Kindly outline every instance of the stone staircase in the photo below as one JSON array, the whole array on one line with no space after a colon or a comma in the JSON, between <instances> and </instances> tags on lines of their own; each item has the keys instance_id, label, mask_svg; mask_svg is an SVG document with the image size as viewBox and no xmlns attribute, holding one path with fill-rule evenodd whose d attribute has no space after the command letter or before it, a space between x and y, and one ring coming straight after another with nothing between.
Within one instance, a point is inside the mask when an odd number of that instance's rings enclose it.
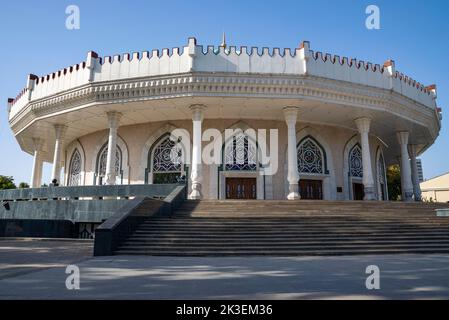
<instances>
[{"instance_id":1,"label":"stone staircase","mask_svg":"<svg viewBox=\"0 0 449 320\"><path fill-rule=\"evenodd\" d=\"M280 256L315 255L341 255L405 253L449 253L449 217L437 217L434 210L449 205L420 203L344 201L231 201L192 201L188 200L170 217L150 217L118 248L115 254L181 256L248 256L257 255Z\"/></svg>"}]
</instances>

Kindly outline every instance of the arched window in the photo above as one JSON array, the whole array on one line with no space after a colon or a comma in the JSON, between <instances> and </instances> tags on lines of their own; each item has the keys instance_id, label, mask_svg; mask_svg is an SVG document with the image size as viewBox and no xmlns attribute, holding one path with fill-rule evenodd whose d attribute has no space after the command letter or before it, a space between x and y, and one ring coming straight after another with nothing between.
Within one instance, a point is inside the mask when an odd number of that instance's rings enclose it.
<instances>
[{"instance_id":1,"label":"arched window","mask_svg":"<svg viewBox=\"0 0 449 320\"><path fill-rule=\"evenodd\" d=\"M387 200L387 193L386 186L387 188L386 176L386 172L384 158L382 152L378 158L377 167L377 171L379 187L380 194L379 195L379 200Z\"/></svg>"},{"instance_id":2,"label":"arched window","mask_svg":"<svg viewBox=\"0 0 449 320\"><path fill-rule=\"evenodd\" d=\"M81 181L81 163L82 165L81 155L77 148L75 149L73 153L70 161L69 172L68 182L68 186L76 186L80 185Z\"/></svg>"},{"instance_id":3,"label":"arched window","mask_svg":"<svg viewBox=\"0 0 449 320\"><path fill-rule=\"evenodd\" d=\"M351 177L355 177L362 178L363 176L363 169L362 154L362 150L360 145L356 143L349 153L349 173Z\"/></svg>"},{"instance_id":4,"label":"arched window","mask_svg":"<svg viewBox=\"0 0 449 320\"><path fill-rule=\"evenodd\" d=\"M297 149L298 169L299 173L314 174L327 174L326 163L325 154L323 150L319 145L314 139L310 137L306 137L299 143Z\"/></svg>"},{"instance_id":5,"label":"arched window","mask_svg":"<svg viewBox=\"0 0 449 320\"><path fill-rule=\"evenodd\" d=\"M107 162L108 146L107 142L101 149L97 157L96 174L96 180L95 178L97 184L101 185L105 184L106 180L106 170ZM117 144L116 150L115 161L115 168L116 180L117 178L116 184L122 184L122 173L123 175L122 166L122 154L121 150Z\"/></svg>"},{"instance_id":6,"label":"arched window","mask_svg":"<svg viewBox=\"0 0 449 320\"><path fill-rule=\"evenodd\" d=\"M181 145L172 140L168 134L159 139L150 150L149 155L149 165L152 175L152 183L158 184L175 183L179 182L179 178L184 175L183 152Z\"/></svg>"},{"instance_id":7,"label":"arched window","mask_svg":"<svg viewBox=\"0 0 449 320\"><path fill-rule=\"evenodd\" d=\"M225 170L248 171L252 171L257 169L257 148L256 143L251 140L242 131L232 136L233 137L225 144L224 153L224 160Z\"/></svg>"}]
</instances>

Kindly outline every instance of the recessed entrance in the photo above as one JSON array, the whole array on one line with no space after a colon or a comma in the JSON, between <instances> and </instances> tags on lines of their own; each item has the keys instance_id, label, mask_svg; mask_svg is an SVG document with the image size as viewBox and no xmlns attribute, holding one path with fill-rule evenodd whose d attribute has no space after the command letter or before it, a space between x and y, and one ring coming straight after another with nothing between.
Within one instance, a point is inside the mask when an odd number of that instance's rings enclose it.
<instances>
[{"instance_id":1,"label":"recessed entrance","mask_svg":"<svg viewBox=\"0 0 449 320\"><path fill-rule=\"evenodd\" d=\"M257 199L256 186L256 178L226 178L226 199Z\"/></svg>"},{"instance_id":2,"label":"recessed entrance","mask_svg":"<svg viewBox=\"0 0 449 320\"><path fill-rule=\"evenodd\" d=\"M309 200L322 200L323 198L323 194L322 181L320 180L313 180L301 179L299 183L301 200L302 199Z\"/></svg>"},{"instance_id":3,"label":"recessed entrance","mask_svg":"<svg viewBox=\"0 0 449 320\"><path fill-rule=\"evenodd\" d=\"M364 198L364 185L360 183L353 183L353 200L363 200Z\"/></svg>"}]
</instances>

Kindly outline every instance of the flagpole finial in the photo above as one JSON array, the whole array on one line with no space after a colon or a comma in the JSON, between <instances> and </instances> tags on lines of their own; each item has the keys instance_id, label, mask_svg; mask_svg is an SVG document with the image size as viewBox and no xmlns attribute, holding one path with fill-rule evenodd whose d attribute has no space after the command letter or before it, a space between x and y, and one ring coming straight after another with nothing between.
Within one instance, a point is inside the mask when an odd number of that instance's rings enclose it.
<instances>
[{"instance_id":1,"label":"flagpole finial","mask_svg":"<svg viewBox=\"0 0 449 320\"><path fill-rule=\"evenodd\" d=\"M222 42L220 46L221 47L226 48L227 44L226 46L226 37L225 32L223 32L222 37Z\"/></svg>"}]
</instances>

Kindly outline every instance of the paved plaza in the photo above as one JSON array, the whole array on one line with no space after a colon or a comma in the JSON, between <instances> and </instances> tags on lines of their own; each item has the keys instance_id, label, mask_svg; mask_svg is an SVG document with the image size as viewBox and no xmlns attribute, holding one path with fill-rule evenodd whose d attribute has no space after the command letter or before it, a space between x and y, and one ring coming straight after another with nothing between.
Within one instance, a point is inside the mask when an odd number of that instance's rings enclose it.
<instances>
[{"instance_id":1,"label":"paved plaza","mask_svg":"<svg viewBox=\"0 0 449 320\"><path fill-rule=\"evenodd\" d=\"M210 257L202 258L131 256L91 257L92 242L78 241L0 240L0 299L241 299L394 299L449 299L449 255L394 255L372 256L304 257ZM80 290L67 290L65 284L67 275L65 269L67 264L76 264L80 269ZM366 266L375 264L380 268L380 290L366 290Z\"/></svg>"}]
</instances>

